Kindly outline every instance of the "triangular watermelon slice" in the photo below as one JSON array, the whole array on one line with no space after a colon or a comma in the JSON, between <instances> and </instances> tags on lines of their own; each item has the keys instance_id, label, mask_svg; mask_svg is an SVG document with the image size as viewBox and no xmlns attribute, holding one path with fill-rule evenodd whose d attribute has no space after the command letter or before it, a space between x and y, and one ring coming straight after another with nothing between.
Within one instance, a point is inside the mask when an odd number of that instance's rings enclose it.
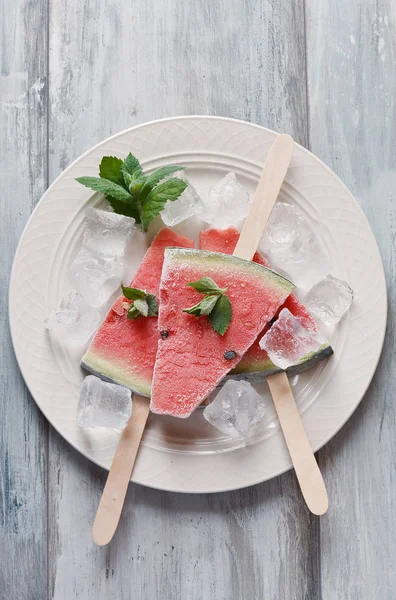
<instances>
[{"instance_id":1,"label":"triangular watermelon slice","mask_svg":"<svg viewBox=\"0 0 396 600\"><path fill-rule=\"evenodd\" d=\"M225 254L173 248L166 250L160 289L160 309L158 323L162 335L159 341L152 388L151 410L156 413L185 418L191 414L239 361L268 321L272 318L295 286L291 282L261 265ZM209 276L222 288L228 288L227 294L231 302L233 314L229 327L224 336L219 335L212 327L207 317L195 317L182 311L202 300L202 295L186 285L205 276Z\"/></svg>"},{"instance_id":2,"label":"triangular watermelon slice","mask_svg":"<svg viewBox=\"0 0 396 600\"><path fill-rule=\"evenodd\" d=\"M259 341L269 327L268 324L259 335L254 344L250 347L236 367L230 373L228 377L248 380L253 383L262 381L269 375L281 371L270 359L265 351L260 348ZM239 232L234 226L226 229L208 229L200 232L200 249L208 250L232 254L239 239ZM290 294L284 303L277 312L276 317L283 308L287 308L301 323L307 330L314 333L318 331L318 326L305 307L294 294ZM332 349L328 343L318 352L313 355L306 361L291 367L287 370L289 374L294 374L310 368L333 353ZM268 261L257 251L252 259L256 262L268 266Z\"/></svg>"},{"instance_id":3,"label":"triangular watermelon slice","mask_svg":"<svg viewBox=\"0 0 396 600\"><path fill-rule=\"evenodd\" d=\"M82 359L81 366L103 379L121 384L142 395L150 396L151 390L151 385L159 335L156 317L140 318L133 320L127 319L127 301L122 295L113 305L104 321L98 330L88 350ZM158 296L165 247L176 246L187 248L193 248L194 244L192 240L181 236L167 228L163 228L157 235L148 250L130 286L141 289Z\"/></svg>"}]
</instances>

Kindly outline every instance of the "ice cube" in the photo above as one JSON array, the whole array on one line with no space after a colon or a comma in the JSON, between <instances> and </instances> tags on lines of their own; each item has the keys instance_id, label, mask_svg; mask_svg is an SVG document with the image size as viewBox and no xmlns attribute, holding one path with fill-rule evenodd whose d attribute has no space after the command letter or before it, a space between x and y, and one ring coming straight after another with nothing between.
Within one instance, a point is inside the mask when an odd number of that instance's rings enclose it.
<instances>
[{"instance_id":1,"label":"ice cube","mask_svg":"<svg viewBox=\"0 0 396 600\"><path fill-rule=\"evenodd\" d=\"M101 427L119 429L123 429L126 425L131 416L132 410L131 391L123 386L105 382L94 376L91 375L86 377L81 388L80 397L77 410L77 423L80 428L99 428Z\"/></svg>"},{"instance_id":2,"label":"ice cube","mask_svg":"<svg viewBox=\"0 0 396 600\"><path fill-rule=\"evenodd\" d=\"M116 256L120 257L124 255L126 245L135 230L135 221L133 218L117 214L113 212L101 210L92 207L88 207L85 214L86 224L83 237L83 246L92 252L106 256Z\"/></svg>"},{"instance_id":3,"label":"ice cube","mask_svg":"<svg viewBox=\"0 0 396 600\"><path fill-rule=\"evenodd\" d=\"M286 369L291 366L305 361L310 354L319 351L325 342L323 334L319 331L315 332L309 331L303 327L301 323L288 309L285 308L280 311L279 317L259 342L260 347L267 352L268 356L274 364L282 369Z\"/></svg>"},{"instance_id":4,"label":"ice cube","mask_svg":"<svg viewBox=\"0 0 396 600\"><path fill-rule=\"evenodd\" d=\"M331 267L320 246L318 239L301 210L297 207L286 202L277 202L274 206L259 248L269 259L272 268L285 272L297 286L311 286L330 273Z\"/></svg>"},{"instance_id":5,"label":"ice cube","mask_svg":"<svg viewBox=\"0 0 396 600\"><path fill-rule=\"evenodd\" d=\"M338 323L351 306L353 299L353 291L348 284L344 281L328 275L326 278L314 285L305 298L304 303L311 314L322 323L328 326Z\"/></svg>"},{"instance_id":6,"label":"ice cube","mask_svg":"<svg viewBox=\"0 0 396 600\"><path fill-rule=\"evenodd\" d=\"M101 317L100 312L88 305L82 296L75 292L70 292L69 296L61 301L60 305L51 312L45 322L46 327L67 343L71 345L78 345L87 342L99 325L101 321Z\"/></svg>"},{"instance_id":7,"label":"ice cube","mask_svg":"<svg viewBox=\"0 0 396 600\"><path fill-rule=\"evenodd\" d=\"M207 200L205 201L206 209L202 219L213 227L222 228L226 228L230 226L238 227L249 213L250 207L250 200L249 195L242 187L236 177L235 173L231 172L211 187Z\"/></svg>"},{"instance_id":8,"label":"ice cube","mask_svg":"<svg viewBox=\"0 0 396 600\"><path fill-rule=\"evenodd\" d=\"M161 214L162 219L165 225L172 227L185 220L195 215L197 215L205 211L205 205L201 199L193 185L189 183L187 178L183 171L178 171L167 177L164 180L175 177L179 178L189 184L181 195L176 200L167 202Z\"/></svg>"},{"instance_id":9,"label":"ice cube","mask_svg":"<svg viewBox=\"0 0 396 600\"><path fill-rule=\"evenodd\" d=\"M102 306L120 286L123 277L124 267L123 262L121 257L104 256L93 252L85 248L82 248L72 263L70 270L70 280L75 288L91 306L98 307Z\"/></svg>"},{"instance_id":10,"label":"ice cube","mask_svg":"<svg viewBox=\"0 0 396 600\"><path fill-rule=\"evenodd\" d=\"M249 382L228 380L218 393L213 401L204 409L203 414L206 420L222 432L234 438L248 437L254 425L260 422L264 418L266 410L264 400L257 392Z\"/></svg>"}]
</instances>

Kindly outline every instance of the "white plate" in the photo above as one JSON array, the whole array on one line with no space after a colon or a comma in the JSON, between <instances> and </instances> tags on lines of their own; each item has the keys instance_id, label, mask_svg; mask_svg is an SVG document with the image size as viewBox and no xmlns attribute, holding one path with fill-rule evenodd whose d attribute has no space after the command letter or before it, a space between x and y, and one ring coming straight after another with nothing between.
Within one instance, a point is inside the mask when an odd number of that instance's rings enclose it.
<instances>
[{"instance_id":1,"label":"white plate","mask_svg":"<svg viewBox=\"0 0 396 600\"><path fill-rule=\"evenodd\" d=\"M81 240L83 214L87 203L98 203L99 198L74 181L76 177L97 174L102 155L124 156L130 151L139 157L146 170L170 163L184 164L195 186L204 193L213 181L232 169L250 192L254 190L267 152L277 134L258 126L235 120L206 116L173 118L140 125L107 139L83 155L61 174L44 195L31 216L17 248L10 284L10 318L12 337L19 365L29 389L41 410L63 437L85 456L107 469L111 465L119 434L113 431L90 430L83 432L76 427L75 414L79 388L83 375L78 366L78 356L60 350L52 343L43 322L50 309L70 287L68 280L69 264ZM374 374L383 343L386 321L386 288L382 264L376 242L366 219L354 198L342 182L318 159L300 146L296 146L291 166L280 196L300 206L314 226L334 267L332 274L348 281L356 293L353 307L341 324L333 341L335 356L328 361L292 381L307 433L315 451L324 445L346 422L362 398ZM131 480L151 487L178 492L217 492L249 486L276 476L291 467L290 459L264 384L259 387L268 400L269 415L246 448L222 435L205 422L199 410L188 421L151 416ZM131 272L135 269L146 248L147 241L140 233L133 242L131 250ZM180 232L190 233L197 230L197 224L177 227Z\"/></svg>"}]
</instances>

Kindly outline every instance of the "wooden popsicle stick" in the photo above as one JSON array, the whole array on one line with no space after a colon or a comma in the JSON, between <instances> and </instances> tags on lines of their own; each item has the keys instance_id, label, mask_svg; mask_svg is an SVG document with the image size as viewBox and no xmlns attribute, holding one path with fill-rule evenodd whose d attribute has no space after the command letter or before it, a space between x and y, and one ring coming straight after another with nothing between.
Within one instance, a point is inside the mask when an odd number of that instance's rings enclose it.
<instances>
[{"instance_id":1,"label":"wooden popsicle stick","mask_svg":"<svg viewBox=\"0 0 396 600\"><path fill-rule=\"evenodd\" d=\"M99 504L93 527L93 539L96 544L102 546L110 542L117 528L134 465L149 413L149 399L138 395L133 395L132 415L121 435Z\"/></svg>"},{"instance_id":2,"label":"wooden popsicle stick","mask_svg":"<svg viewBox=\"0 0 396 600\"><path fill-rule=\"evenodd\" d=\"M309 509L316 515L324 514L328 507L328 498L324 482L305 431L286 373L282 372L268 377L267 380L285 439L299 483L303 496ZM276 140L270 149L256 190L253 202L236 247L233 255L250 261L256 251L290 163L292 155L294 142L290 136L282 134Z\"/></svg>"},{"instance_id":3,"label":"wooden popsicle stick","mask_svg":"<svg viewBox=\"0 0 396 600\"><path fill-rule=\"evenodd\" d=\"M267 380L285 439L292 461L301 490L309 510L316 515L322 515L328 510L328 499L324 481L314 455L300 416L288 378L285 371L268 377Z\"/></svg>"},{"instance_id":4,"label":"wooden popsicle stick","mask_svg":"<svg viewBox=\"0 0 396 600\"><path fill-rule=\"evenodd\" d=\"M271 147L266 158L262 173L259 181L249 213L245 221L237 244L234 251L234 256L248 260L252 260L254 254L258 247L269 217L279 192L292 158L294 143L293 139L290 135L284 134L280 134Z\"/></svg>"}]
</instances>

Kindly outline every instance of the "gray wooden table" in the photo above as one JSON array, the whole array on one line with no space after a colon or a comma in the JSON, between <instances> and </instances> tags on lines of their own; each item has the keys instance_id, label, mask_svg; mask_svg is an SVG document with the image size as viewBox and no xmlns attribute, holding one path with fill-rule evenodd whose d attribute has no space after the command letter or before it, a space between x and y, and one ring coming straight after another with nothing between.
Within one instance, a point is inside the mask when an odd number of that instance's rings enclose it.
<instances>
[{"instance_id":1,"label":"gray wooden table","mask_svg":"<svg viewBox=\"0 0 396 600\"><path fill-rule=\"evenodd\" d=\"M0 0L0 236L0 600L186 599L225 600L394 600L396 596L396 410L395 327L396 145L396 4L391 0L168 0L81 0ZM389 286L390 315L385 347L377 374L358 410L342 430L317 456L327 483L331 510L320 520L306 512L292 472L253 488L226 494L191 496L170 494L130 485L121 525L111 546L100 549L92 545L91 526L106 474L74 451L47 423L33 402L16 367L8 329L7 288L14 251L30 212L47 187L67 165L95 143L129 126L160 117L192 113L221 115L245 119L288 133L331 166L355 193L372 226L381 249Z\"/></svg>"}]
</instances>

